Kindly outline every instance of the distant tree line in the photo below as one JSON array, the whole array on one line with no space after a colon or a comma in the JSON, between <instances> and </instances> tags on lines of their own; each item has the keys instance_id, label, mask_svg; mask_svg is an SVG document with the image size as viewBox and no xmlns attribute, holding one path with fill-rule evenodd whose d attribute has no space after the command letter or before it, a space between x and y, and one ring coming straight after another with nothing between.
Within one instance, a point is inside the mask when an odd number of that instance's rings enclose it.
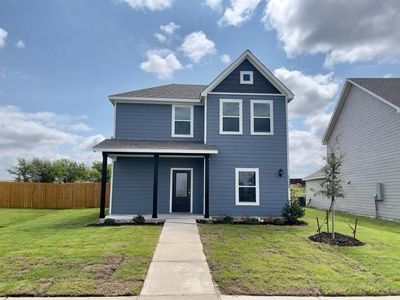
<instances>
[{"instance_id":1,"label":"distant tree line","mask_svg":"<svg viewBox=\"0 0 400 300\"><path fill-rule=\"evenodd\" d=\"M101 182L102 161L94 161L91 166L68 159L61 159L53 161L45 159L34 158L30 160L22 158L18 158L17 163L7 170L11 174L12 174L17 182L23 182L59 183L88 182ZM107 181L109 181L111 172L111 167L110 163L107 167Z\"/></svg>"}]
</instances>

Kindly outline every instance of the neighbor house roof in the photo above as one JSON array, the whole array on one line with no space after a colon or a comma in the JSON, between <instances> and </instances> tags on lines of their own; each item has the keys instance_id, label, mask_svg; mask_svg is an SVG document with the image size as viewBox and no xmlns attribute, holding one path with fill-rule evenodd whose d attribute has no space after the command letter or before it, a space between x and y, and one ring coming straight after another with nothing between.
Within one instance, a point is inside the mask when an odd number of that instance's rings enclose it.
<instances>
[{"instance_id":1,"label":"neighbor house roof","mask_svg":"<svg viewBox=\"0 0 400 300\"><path fill-rule=\"evenodd\" d=\"M137 153L145 153L184 154L217 154L218 150L216 146L199 142L170 141L146 140L120 139L106 139L93 147L95 151L110 152Z\"/></svg>"},{"instance_id":2,"label":"neighbor house roof","mask_svg":"<svg viewBox=\"0 0 400 300\"><path fill-rule=\"evenodd\" d=\"M395 109L400 114L400 78L348 78L345 83L338 101L322 140L323 144L327 144L327 142L331 134L335 124L339 116L342 107L347 97L351 87L354 86L360 89L374 97L376 99L382 102Z\"/></svg>"},{"instance_id":3,"label":"neighbor house roof","mask_svg":"<svg viewBox=\"0 0 400 300\"><path fill-rule=\"evenodd\" d=\"M303 178L304 181L314 180L318 179L322 179L325 178L325 173L321 170L319 170Z\"/></svg>"},{"instance_id":4,"label":"neighbor house roof","mask_svg":"<svg viewBox=\"0 0 400 300\"><path fill-rule=\"evenodd\" d=\"M400 108L400 78L350 78L349 80L358 85L366 89L396 106Z\"/></svg>"}]
</instances>

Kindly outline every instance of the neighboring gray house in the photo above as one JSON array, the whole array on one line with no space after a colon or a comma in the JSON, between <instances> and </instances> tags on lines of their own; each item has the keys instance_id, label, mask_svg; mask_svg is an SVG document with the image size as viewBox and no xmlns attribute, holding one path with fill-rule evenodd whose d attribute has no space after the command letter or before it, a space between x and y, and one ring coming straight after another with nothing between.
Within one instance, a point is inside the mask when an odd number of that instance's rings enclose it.
<instances>
[{"instance_id":1,"label":"neighboring gray house","mask_svg":"<svg viewBox=\"0 0 400 300\"><path fill-rule=\"evenodd\" d=\"M208 85L171 84L108 96L114 108L114 136L96 145L94 149L103 153L103 179L100 218L104 218L105 188L105 168L108 156L113 160L111 187L110 216L125 217L140 214L157 217L158 213L185 213L200 214L206 217L222 215L241 216L272 216L279 215L284 204L288 199L288 134L287 105L294 97L291 91L272 74L248 49Z\"/></svg>"},{"instance_id":2,"label":"neighboring gray house","mask_svg":"<svg viewBox=\"0 0 400 300\"><path fill-rule=\"evenodd\" d=\"M344 87L327 129L323 138L323 143L339 151L344 155L341 178L343 183L345 196L343 199L338 199L336 207L340 210L361 215L400 220L400 78L353 78L347 80ZM316 183L317 179L306 179L307 191L307 199L315 197L310 190ZM329 208L322 197L313 201L316 207Z\"/></svg>"},{"instance_id":3,"label":"neighboring gray house","mask_svg":"<svg viewBox=\"0 0 400 300\"><path fill-rule=\"evenodd\" d=\"M306 182L305 190L306 188L306 203L311 206L317 208L327 210L325 209L329 209L331 203L330 202L327 198L319 193L321 189L321 184L323 183L324 179L324 172L320 171L317 171L313 173L302 179Z\"/></svg>"}]
</instances>

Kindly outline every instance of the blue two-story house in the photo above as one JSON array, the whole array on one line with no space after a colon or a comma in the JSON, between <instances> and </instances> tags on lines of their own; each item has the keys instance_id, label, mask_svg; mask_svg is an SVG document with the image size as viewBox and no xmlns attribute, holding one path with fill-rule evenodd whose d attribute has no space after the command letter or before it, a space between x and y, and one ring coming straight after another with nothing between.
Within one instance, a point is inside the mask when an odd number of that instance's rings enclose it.
<instances>
[{"instance_id":1,"label":"blue two-story house","mask_svg":"<svg viewBox=\"0 0 400 300\"><path fill-rule=\"evenodd\" d=\"M288 199L288 104L294 97L293 93L268 70L248 49L208 85L170 84L108 96L114 108L114 136L99 143L94 149L103 153L103 173L100 218L105 218L106 167L108 157L112 159L112 168L109 216L130 217L137 214L150 215L155 218L160 214L178 213L201 214L205 217L224 215L237 216L277 216Z\"/></svg>"}]
</instances>

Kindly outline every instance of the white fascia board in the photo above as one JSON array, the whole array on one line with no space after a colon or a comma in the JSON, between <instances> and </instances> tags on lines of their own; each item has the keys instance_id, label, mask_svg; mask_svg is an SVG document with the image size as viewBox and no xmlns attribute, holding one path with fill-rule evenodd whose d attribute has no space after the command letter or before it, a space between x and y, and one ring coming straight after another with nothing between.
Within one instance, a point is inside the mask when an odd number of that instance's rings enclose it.
<instances>
[{"instance_id":1,"label":"white fascia board","mask_svg":"<svg viewBox=\"0 0 400 300\"><path fill-rule=\"evenodd\" d=\"M119 148L95 148L94 151L97 152L111 152L132 153L163 153L165 154L169 153L184 154L218 154L218 150L196 150L174 149L139 149Z\"/></svg>"},{"instance_id":2,"label":"white fascia board","mask_svg":"<svg viewBox=\"0 0 400 300\"><path fill-rule=\"evenodd\" d=\"M265 66L248 50L247 50L230 65L216 78L202 91L201 96L205 96L217 86L221 82L237 67L247 58L261 74L269 80L282 94L286 95L289 103L294 97L294 94L269 70Z\"/></svg>"},{"instance_id":3,"label":"white fascia board","mask_svg":"<svg viewBox=\"0 0 400 300\"><path fill-rule=\"evenodd\" d=\"M115 102L122 103L138 103L159 104L165 104L180 103L184 103L201 104L201 99L187 99L165 98L159 98L137 97L121 97L112 96L108 97L110 102L114 104Z\"/></svg>"}]
</instances>

